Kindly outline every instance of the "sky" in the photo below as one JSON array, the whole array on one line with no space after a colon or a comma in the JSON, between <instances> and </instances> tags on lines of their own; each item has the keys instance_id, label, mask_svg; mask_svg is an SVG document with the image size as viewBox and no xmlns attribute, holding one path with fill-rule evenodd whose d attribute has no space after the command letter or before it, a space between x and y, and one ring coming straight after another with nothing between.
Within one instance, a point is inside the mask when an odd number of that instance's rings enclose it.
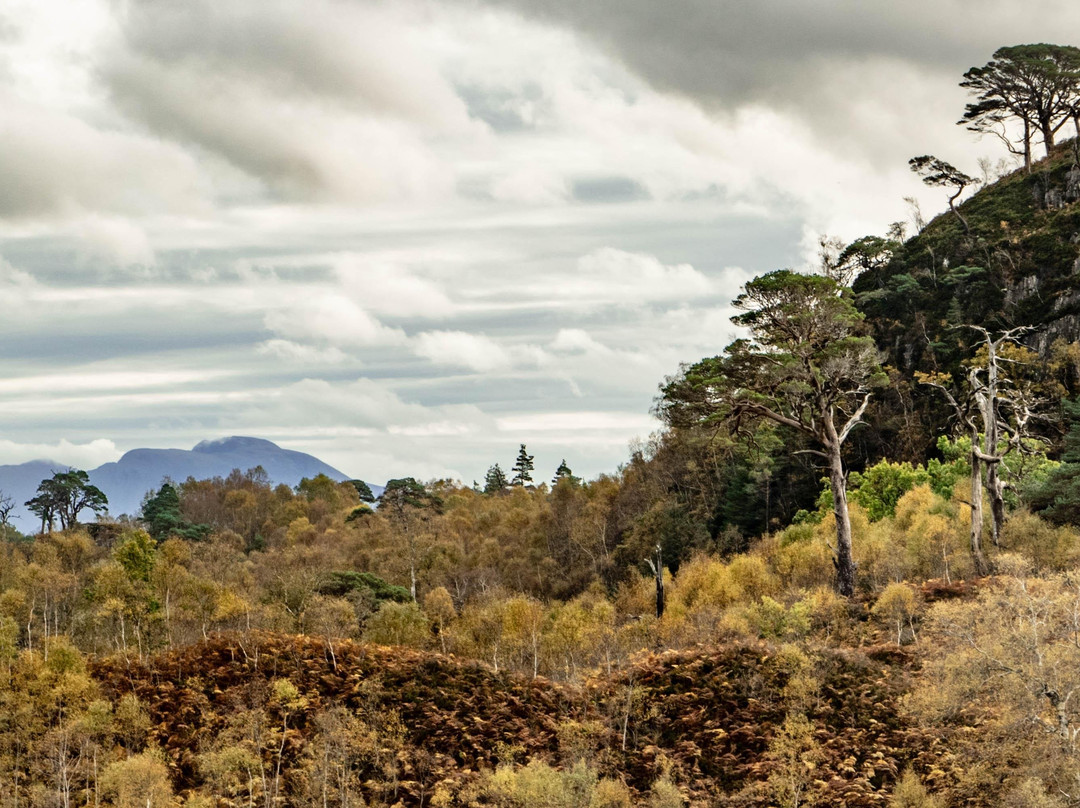
<instances>
[{"instance_id":1,"label":"sky","mask_svg":"<svg viewBox=\"0 0 1080 808\"><path fill-rule=\"evenodd\" d=\"M536 458L536 477L547 480L563 458L582 477L612 471L659 426L649 414L659 384L683 363L718 354L733 337L731 301L748 278L781 267L811 267L822 234L850 240L912 218L911 197L928 217L946 207L941 190L925 188L906 168L909 157L931 152L978 176L980 157L996 164L1005 150L955 125L968 99L958 80L1002 45L1061 40L1061 32L1080 31L1080 4L1050 0L911 0L904 4L829 0L665 0L185 0L0 0L0 464L44 458L89 469L136 447L189 448L202 439L251 434L318 456L348 474L379 483L393 477L480 479L495 461L509 469L522 442Z\"/></svg>"}]
</instances>

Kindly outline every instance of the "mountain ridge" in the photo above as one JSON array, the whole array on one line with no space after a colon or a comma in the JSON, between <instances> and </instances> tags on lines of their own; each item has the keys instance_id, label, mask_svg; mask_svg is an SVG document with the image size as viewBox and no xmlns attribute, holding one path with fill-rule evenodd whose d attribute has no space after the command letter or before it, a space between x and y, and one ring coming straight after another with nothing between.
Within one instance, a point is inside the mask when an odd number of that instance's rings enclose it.
<instances>
[{"instance_id":1,"label":"mountain ridge","mask_svg":"<svg viewBox=\"0 0 1080 808\"><path fill-rule=\"evenodd\" d=\"M109 513L113 515L138 513L145 493L159 487L165 478L180 482L190 477L202 479L228 475L234 469L246 470L261 466L273 483L294 486L302 479L324 474L339 483L353 478L311 454L283 448L269 440L248 436L230 436L200 441L191 449L136 448L125 452L118 460L87 470L92 483L102 489L109 501ZM17 503L10 522L22 532L33 531L38 525L23 503L32 497L40 482L57 471L69 470L72 466L47 459L39 459L20 464L0 465L0 491ZM380 486L371 486L377 495Z\"/></svg>"}]
</instances>

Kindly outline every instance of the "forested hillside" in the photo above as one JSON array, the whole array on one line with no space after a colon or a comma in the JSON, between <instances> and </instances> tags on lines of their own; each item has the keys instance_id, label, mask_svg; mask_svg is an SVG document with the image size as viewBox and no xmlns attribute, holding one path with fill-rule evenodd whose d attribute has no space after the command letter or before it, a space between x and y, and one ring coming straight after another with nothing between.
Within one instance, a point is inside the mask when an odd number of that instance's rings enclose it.
<instances>
[{"instance_id":1,"label":"forested hillside","mask_svg":"<svg viewBox=\"0 0 1080 808\"><path fill-rule=\"evenodd\" d=\"M743 336L714 356L692 357L660 384L655 410L664 424L610 474L584 481L563 461L546 483L523 444L509 473L493 462L481 487L450 480L391 479L377 498L367 484L320 475L276 487L259 468L208 479L146 480L147 496L137 517L80 523L80 513L104 511L104 496L83 472L65 471L43 481L33 505L43 532L26 537L5 523L0 553L0 806L504 806L508 808L675 808L679 806L996 806L1055 808L1080 804L1080 402L1080 158L1076 141L1053 142L1061 126L1080 117L1080 50L1018 45L964 76L978 96L961 122L984 127L1034 111L986 91L987 74L1037 65L1076 89L1072 106L1024 123L1023 165L962 198L975 180L930 154L910 161L927 184L948 188L948 210L906 237L902 226L843 245L826 240L816 272L774 270L746 283L735 303ZM1037 133L1048 151L1040 161L1030 151Z\"/></svg>"}]
</instances>

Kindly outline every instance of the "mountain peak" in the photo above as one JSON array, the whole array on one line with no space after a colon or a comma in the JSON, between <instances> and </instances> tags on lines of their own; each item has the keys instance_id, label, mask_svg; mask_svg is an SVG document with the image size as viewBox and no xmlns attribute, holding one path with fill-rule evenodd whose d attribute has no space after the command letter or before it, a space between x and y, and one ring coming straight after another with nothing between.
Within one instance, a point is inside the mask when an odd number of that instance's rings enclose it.
<instances>
[{"instance_id":1,"label":"mountain peak","mask_svg":"<svg viewBox=\"0 0 1080 808\"><path fill-rule=\"evenodd\" d=\"M280 447L268 440L246 436L229 436L229 437L200 441L191 451L209 454L223 454L241 451L262 450L273 450L282 451Z\"/></svg>"}]
</instances>

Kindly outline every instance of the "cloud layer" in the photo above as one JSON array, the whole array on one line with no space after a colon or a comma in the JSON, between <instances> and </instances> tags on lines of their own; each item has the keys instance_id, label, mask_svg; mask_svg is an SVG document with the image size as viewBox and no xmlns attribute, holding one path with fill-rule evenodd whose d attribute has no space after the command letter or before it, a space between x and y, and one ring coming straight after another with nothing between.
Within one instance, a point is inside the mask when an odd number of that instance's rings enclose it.
<instances>
[{"instance_id":1,"label":"cloud layer","mask_svg":"<svg viewBox=\"0 0 1080 808\"><path fill-rule=\"evenodd\" d=\"M609 472L625 457L627 442L656 428L647 413L657 384L680 364L720 350L732 336L730 301L753 274L807 261L821 232L853 238L905 217L904 196L916 196L928 212L944 204L905 169L910 154L934 151L967 169L995 144L976 144L953 122L964 107L958 76L1004 43L1050 40L1080 18L1073 5L943 2L872 8L846 0L735 5L689 0L658 4L641 0L314 0L310 3L12 0L0 21L0 283L6 311L0 322L0 416L10 432L0 444L0 464L44 456L90 466L136 446L182 446L228 434L259 434L378 482L394 476L481 478L491 462L509 463L523 440L543 468L565 458L579 474Z\"/></svg>"}]
</instances>

